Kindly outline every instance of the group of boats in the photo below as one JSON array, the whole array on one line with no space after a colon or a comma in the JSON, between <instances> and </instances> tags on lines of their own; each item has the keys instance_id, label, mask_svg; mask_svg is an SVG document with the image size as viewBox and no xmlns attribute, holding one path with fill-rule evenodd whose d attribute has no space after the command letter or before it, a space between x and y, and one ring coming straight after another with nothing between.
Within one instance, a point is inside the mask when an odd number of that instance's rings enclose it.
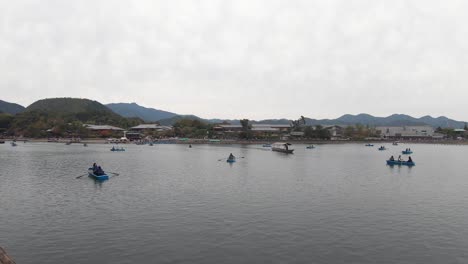
<instances>
[{"instance_id":1,"label":"group of boats","mask_svg":"<svg viewBox=\"0 0 468 264\"><path fill-rule=\"evenodd\" d=\"M396 165L401 166L401 165L408 166L415 166L415 162L411 159L411 157L406 161L401 159L401 155L397 160L395 160L392 155L391 158L387 160L386 161L387 165L394 166L392 165ZM413 154L413 151L409 148L407 148L401 152L404 156L405 155ZM379 151L387 150L387 148L383 145L378 148ZM373 144L369 143L365 144L366 147L370 147L374 146ZM398 144L398 142L396 141L392 143L392 145L397 146Z\"/></svg>"}]
</instances>

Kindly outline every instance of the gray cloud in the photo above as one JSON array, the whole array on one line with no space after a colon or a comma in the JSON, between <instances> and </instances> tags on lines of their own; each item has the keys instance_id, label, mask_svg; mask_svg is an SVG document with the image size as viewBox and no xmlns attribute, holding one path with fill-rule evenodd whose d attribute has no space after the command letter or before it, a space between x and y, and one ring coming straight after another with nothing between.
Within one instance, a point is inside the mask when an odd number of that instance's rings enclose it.
<instances>
[{"instance_id":1,"label":"gray cloud","mask_svg":"<svg viewBox=\"0 0 468 264\"><path fill-rule=\"evenodd\" d=\"M47 0L0 1L0 86L2 99L27 105L40 98L69 96L91 98L105 103L135 101L144 105L181 113L192 113L206 117L248 118L296 117L300 115L321 118L333 118L345 113L368 113L378 115L405 113L417 116L428 114L441 115L468 120L468 115L464 110L467 94L468 30L466 16L468 1L359 0L353 1L163 1L83 0L79 1Z\"/></svg>"}]
</instances>

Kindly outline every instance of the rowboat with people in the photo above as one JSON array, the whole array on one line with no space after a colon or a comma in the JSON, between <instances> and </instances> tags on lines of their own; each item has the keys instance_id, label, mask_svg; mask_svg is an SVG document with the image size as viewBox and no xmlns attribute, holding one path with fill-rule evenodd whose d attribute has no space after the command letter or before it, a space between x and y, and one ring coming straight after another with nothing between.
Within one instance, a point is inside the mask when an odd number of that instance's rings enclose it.
<instances>
[{"instance_id":1,"label":"rowboat with people","mask_svg":"<svg viewBox=\"0 0 468 264\"><path fill-rule=\"evenodd\" d=\"M125 149L123 147L117 148L113 146L113 147L109 150L114 152L115 151L119 152L120 151L125 151Z\"/></svg>"},{"instance_id":2,"label":"rowboat with people","mask_svg":"<svg viewBox=\"0 0 468 264\"><path fill-rule=\"evenodd\" d=\"M97 180L101 180L100 181L109 179L109 176L105 173L103 169L95 163L94 162L93 166L88 169L88 176Z\"/></svg>"}]
</instances>

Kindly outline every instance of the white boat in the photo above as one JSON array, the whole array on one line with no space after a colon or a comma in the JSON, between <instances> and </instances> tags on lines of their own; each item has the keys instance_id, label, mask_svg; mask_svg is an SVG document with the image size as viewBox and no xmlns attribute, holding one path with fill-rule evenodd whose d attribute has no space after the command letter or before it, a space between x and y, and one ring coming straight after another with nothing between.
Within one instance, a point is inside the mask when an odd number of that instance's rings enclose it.
<instances>
[{"instance_id":1,"label":"white boat","mask_svg":"<svg viewBox=\"0 0 468 264\"><path fill-rule=\"evenodd\" d=\"M292 145L289 143L281 142L277 142L273 144L272 145L272 151L280 152L290 154L292 154L294 150L290 146Z\"/></svg>"}]
</instances>

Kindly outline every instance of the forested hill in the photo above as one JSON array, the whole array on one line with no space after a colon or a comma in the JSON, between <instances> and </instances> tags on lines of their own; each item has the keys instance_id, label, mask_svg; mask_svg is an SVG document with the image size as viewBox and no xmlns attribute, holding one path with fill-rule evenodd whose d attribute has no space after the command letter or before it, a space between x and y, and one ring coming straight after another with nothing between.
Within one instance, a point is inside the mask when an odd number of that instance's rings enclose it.
<instances>
[{"instance_id":1,"label":"forested hill","mask_svg":"<svg viewBox=\"0 0 468 264\"><path fill-rule=\"evenodd\" d=\"M137 125L143 121L136 118L125 118L113 112L101 103L87 99L69 98L53 98L40 100L27 107L24 112L16 115L9 130L15 134L22 134L26 136L37 137L43 137L47 135L46 131L53 128L59 134L63 134L65 131L73 133L74 131L83 132L83 124L103 124L116 126L124 128Z\"/></svg>"},{"instance_id":2,"label":"forested hill","mask_svg":"<svg viewBox=\"0 0 468 264\"><path fill-rule=\"evenodd\" d=\"M98 102L87 99L71 98L52 98L48 99L43 99L35 102L26 108L25 112L36 111L47 112L51 113L74 114L86 112L99 112L111 114L115 114L112 111L102 104Z\"/></svg>"},{"instance_id":3,"label":"forested hill","mask_svg":"<svg viewBox=\"0 0 468 264\"><path fill-rule=\"evenodd\" d=\"M11 114L13 115L21 112L24 111L25 108L19 104L7 102L2 100L0 100L0 113L4 113Z\"/></svg>"},{"instance_id":4,"label":"forested hill","mask_svg":"<svg viewBox=\"0 0 468 264\"><path fill-rule=\"evenodd\" d=\"M177 116L177 114L170 112L156 109L152 108L147 108L139 105L135 103L112 103L105 105L109 108L116 113L124 117L137 117L142 119L148 122L154 122L162 119L166 119L171 118Z\"/></svg>"}]
</instances>

